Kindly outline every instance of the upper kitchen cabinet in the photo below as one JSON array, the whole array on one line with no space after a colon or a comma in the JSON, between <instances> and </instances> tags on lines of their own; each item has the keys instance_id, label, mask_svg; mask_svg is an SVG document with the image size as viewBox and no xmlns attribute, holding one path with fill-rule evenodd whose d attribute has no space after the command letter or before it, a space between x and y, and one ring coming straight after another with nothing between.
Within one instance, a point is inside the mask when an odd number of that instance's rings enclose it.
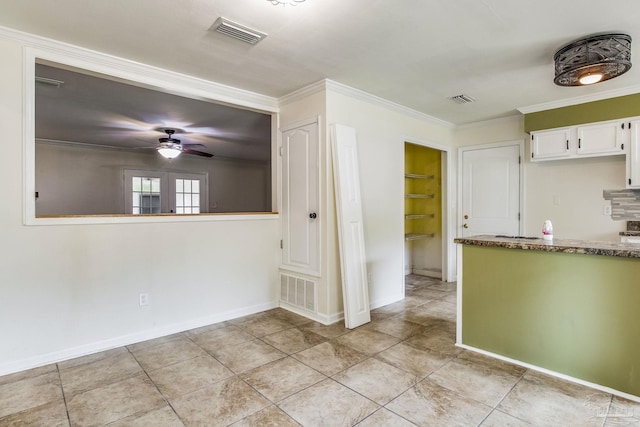
<instances>
[{"instance_id":1,"label":"upper kitchen cabinet","mask_svg":"<svg viewBox=\"0 0 640 427\"><path fill-rule=\"evenodd\" d=\"M573 135L576 131L572 128L560 128L551 130L531 132L531 157L532 161L552 160L557 159L567 158L571 156L570 145L571 140L574 139Z\"/></svg>"},{"instance_id":2,"label":"upper kitchen cabinet","mask_svg":"<svg viewBox=\"0 0 640 427\"><path fill-rule=\"evenodd\" d=\"M629 147L626 161L627 169L627 180L626 184L627 188L640 188L640 119L635 120L628 121L629 133Z\"/></svg>"},{"instance_id":3,"label":"upper kitchen cabinet","mask_svg":"<svg viewBox=\"0 0 640 427\"><path fill-rule=\"evenodd\" d=\"M625 154L625 146L628 146L629 136L628 120L615 120L541 131L531 132L531 161L540 161Z\"/></svg>"}]
</instances>

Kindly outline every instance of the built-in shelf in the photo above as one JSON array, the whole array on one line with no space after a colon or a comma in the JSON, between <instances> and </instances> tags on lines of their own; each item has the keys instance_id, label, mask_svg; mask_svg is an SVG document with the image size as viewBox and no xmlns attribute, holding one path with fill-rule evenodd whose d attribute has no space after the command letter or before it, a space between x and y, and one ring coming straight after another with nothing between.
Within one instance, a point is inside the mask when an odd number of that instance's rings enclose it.
<instances>
[{"instance_id":1,"label":"built-in shelf","mask_svg":"<svg viewBox=\"0 0 640 427\"><path fill-rule=\"evenodd\" d=\"M409 220L414 219L430 218L434 218L436 216L433 214L407 214L406 216L405 214L405 219Z\"/></svg>"},{"instance_id":2,"label":"built-in shelf","mask_svg":"<svg viewBox=\"0 0 640 427\"><path fill-rule=\"evenodd\" d=\"M431 199L435 198L435 195L433 194L418 194L412 193L414 194L405 194L405 198L420 199Z\"/></svg>"},{"instance_id":3,"label":"built-in shelf","mask_svg":"<svg viewBox=\"0 0 640 427\"><path fill-rule=\"evenodd\" d=\"M424 234L426 233L408 233L410 234L405 234L405 239L406 241L415 240L425 239L429 238L433 238L435 235L432 233Z\"/></svg>"},{"instance_id":4,"label":"built-in shelf","mask_svg":"<svg viewBox=\"0 0 640 427\"><path fill-rule=\"evenodd\" d=\"M431 179L435 179L435 175L426 175L418 174L406 173L404 178L421 179L429 180Z\"/></svg>"}]
</instances>

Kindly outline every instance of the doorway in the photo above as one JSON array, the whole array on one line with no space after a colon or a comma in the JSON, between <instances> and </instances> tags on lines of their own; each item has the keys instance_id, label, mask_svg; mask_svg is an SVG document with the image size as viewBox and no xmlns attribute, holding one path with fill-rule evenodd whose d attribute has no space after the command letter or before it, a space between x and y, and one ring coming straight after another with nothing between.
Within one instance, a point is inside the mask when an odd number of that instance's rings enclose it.
<instances>
[{"instance_id":1,"label":"doorway","mask_svg":"<svg viewBox=\"0 0 640 427\"><path fill-rule=\"evenodd\" d=\"M438 149L405 141L404 148L405 169L404 180L404 218L405 234L404 275L418 275L445 281L449 277L448 270L447 242L446 219L447 205L446 178L446 152Z\"/></svg>"}]
</instances>

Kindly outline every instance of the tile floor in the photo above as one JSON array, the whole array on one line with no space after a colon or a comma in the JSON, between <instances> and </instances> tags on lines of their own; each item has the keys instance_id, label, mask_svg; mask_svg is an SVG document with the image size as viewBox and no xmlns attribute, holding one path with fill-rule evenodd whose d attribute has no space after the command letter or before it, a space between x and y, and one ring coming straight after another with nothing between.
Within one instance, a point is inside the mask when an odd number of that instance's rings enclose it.
<instances>
[{"instance_id":1,"label":"tile floor","mask_svg":"<svg viewBox=\"0 0 640 427\"><path fill-rule=\"evenodd\" d=\"M455 285L417 276L407 276L407 299L372 311L372 322L350 332L340 324L324 326L278 308L270 311L7 376L0 377L0 426L230 426L431 426L640 426L640 404L455 348Z\"/></svg>"}]
</instances>

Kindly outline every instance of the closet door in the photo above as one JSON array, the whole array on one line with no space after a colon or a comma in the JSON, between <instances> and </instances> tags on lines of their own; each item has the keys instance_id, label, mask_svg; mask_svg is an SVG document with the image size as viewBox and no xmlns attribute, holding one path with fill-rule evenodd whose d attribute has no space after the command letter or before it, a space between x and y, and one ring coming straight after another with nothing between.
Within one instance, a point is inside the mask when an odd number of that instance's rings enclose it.
<instances>
[{"instance_id":1,"label":"closet door","mask_svg":"<svg viewBox=\"0 0 640 427\"><path fill-rule=\"evenodd\" d=\"M304 273L319 276L320 257L319 242L320 220L318 216L319 199L318 122L314 122L305 124L284 130L282 136L282 210L281 214L283 231L282 254L282 261L283 267Z\"/></svg>"}]
</instances>

